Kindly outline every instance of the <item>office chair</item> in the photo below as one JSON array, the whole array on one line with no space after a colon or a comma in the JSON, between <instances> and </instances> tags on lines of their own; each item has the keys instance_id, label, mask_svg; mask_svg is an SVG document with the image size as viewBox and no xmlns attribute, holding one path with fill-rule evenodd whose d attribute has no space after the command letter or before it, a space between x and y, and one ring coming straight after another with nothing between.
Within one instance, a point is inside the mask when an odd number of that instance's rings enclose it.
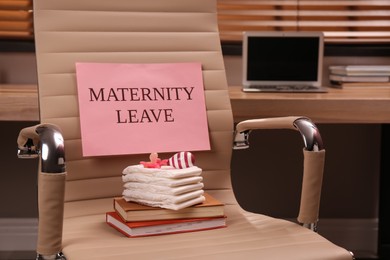
<instances>
[{"instance_id":1,"label":"office chair","mask_svg":"<svg viewBox=\"0 0 390 260\"><path fill-rule=\"evenodd\" d=\"M325 152L318 129L308 118L297 116L248 120L238 123L235 132L217 24L216 2L211 0L145 0L141 1L119 0L112 1L78 0L35 0L34 5L34 18L40 111L40 124L22 129L17 140L20 157L39 157L38 185L39 221L37 249L37 259L209 259L258 259L341 260L354 259L350 252L334 244L315 232L318 213ZM105 213L112 210L113 198L120 196L123 190L121 175L124 168L145 159L145 154L112 156L82 157L82 151L76 81L75 62L145 63L201 62L203 74L211 150L194 152L197 166L203 169L204 190L226 204L227 228L197 232L137 238L128 238L105 224ZM230 165L232 153L232 141L238 150L248 147L249 133L256 129L276 129L280 128L293 129L299 132L304 141L304 176L302 186L301 204L298 218L299 224L285 220L248 212L241 208L234 197L230 176ZM168 158L170 154L162 154L161 157ZM241 174L245 179L245 169Z\"/></svg>"}]
</instances>

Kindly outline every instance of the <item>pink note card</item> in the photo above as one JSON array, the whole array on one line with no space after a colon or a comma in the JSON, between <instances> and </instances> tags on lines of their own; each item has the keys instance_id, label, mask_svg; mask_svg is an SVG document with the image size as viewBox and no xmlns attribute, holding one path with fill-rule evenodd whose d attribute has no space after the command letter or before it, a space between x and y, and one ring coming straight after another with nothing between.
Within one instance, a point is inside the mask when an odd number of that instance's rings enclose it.
<instances>
[{"instance_id":1,"label":"pink note card","mask_svg":"<svg viewBox=\"0 0 390 260\"><path fill-rule=\"evenodd\" d=\"M83 156L92 156L138 154L156 152L168 152L210 150L210 147L201 63L170 63L130 64L108 63L76 63L76 69Z\"/></svg>"}]
</instances>

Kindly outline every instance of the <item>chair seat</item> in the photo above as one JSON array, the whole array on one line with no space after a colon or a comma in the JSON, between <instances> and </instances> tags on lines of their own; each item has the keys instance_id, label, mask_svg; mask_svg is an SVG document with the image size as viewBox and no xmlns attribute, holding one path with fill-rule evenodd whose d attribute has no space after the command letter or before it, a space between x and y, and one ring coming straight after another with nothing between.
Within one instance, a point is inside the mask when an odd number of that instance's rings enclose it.
<instances>
[{"instance_id":1,"label":"chair seat","mask_svg":"<svg viewBox=\"0 0 390 260\"><path fill-rule=\"evenodd\" d=\"M219 229L148 237L128 238L105 223L105 212L112 210L112 199L101 199L88 202L88 207L83 206L85 202L75 202L67 203L65 210L65 216L63 240L63 251L69 260L84 259L89 259L92 254L94 259L182 259L240 259L244 254L246 259L267 259L332 260L350 260L351 256L346 250L331 243L314 232L289 221L274 218L259 214L254 214L243 210L237 205L226 205L227 227Z\"/></svg>"}]
</instances>

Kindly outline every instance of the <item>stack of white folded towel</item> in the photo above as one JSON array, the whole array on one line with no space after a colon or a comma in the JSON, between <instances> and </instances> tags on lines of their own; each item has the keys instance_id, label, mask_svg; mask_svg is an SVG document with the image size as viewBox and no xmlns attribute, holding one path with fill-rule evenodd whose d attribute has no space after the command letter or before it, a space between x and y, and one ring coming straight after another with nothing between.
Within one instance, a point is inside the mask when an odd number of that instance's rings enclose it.
<instances>
[{"instance_id":1,"label":"stack of white folded towel","mask_svg":"<svg viewBox=\"0 0 390 260\"><path fill-rule=\"evenodd\" d=\"M122 181L123 179L124 185L123 198L127 201L131 201L154 207L158 207L176 210L192 206L196 204L201 203L205 200L203 188L203 179L201 175L202 169L196 166L192 166L184 169L178 169L171 166L163 166L160 168L147 168L141 164L129 166L123 170Z\"/></svg>"}]
</instances>

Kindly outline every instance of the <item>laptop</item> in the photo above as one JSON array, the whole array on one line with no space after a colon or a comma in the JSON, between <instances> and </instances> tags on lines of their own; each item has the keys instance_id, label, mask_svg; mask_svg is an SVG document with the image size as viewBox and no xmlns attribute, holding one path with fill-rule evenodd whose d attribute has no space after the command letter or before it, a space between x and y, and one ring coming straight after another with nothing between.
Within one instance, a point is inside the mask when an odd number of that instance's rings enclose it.
<instances>
[{"instance_id":1,"label":"laptop","mask_svg":"<svg viewBox=\"0 0 390 260\"><path fill-rule=\"evenodd\" d=\"M322 32L244 32L243 39L243 92L295 92L299 93L306 92L327 92L327 88L321 86L322 82L322 78L324 42Z\"/></svg>"}]
</instances>

